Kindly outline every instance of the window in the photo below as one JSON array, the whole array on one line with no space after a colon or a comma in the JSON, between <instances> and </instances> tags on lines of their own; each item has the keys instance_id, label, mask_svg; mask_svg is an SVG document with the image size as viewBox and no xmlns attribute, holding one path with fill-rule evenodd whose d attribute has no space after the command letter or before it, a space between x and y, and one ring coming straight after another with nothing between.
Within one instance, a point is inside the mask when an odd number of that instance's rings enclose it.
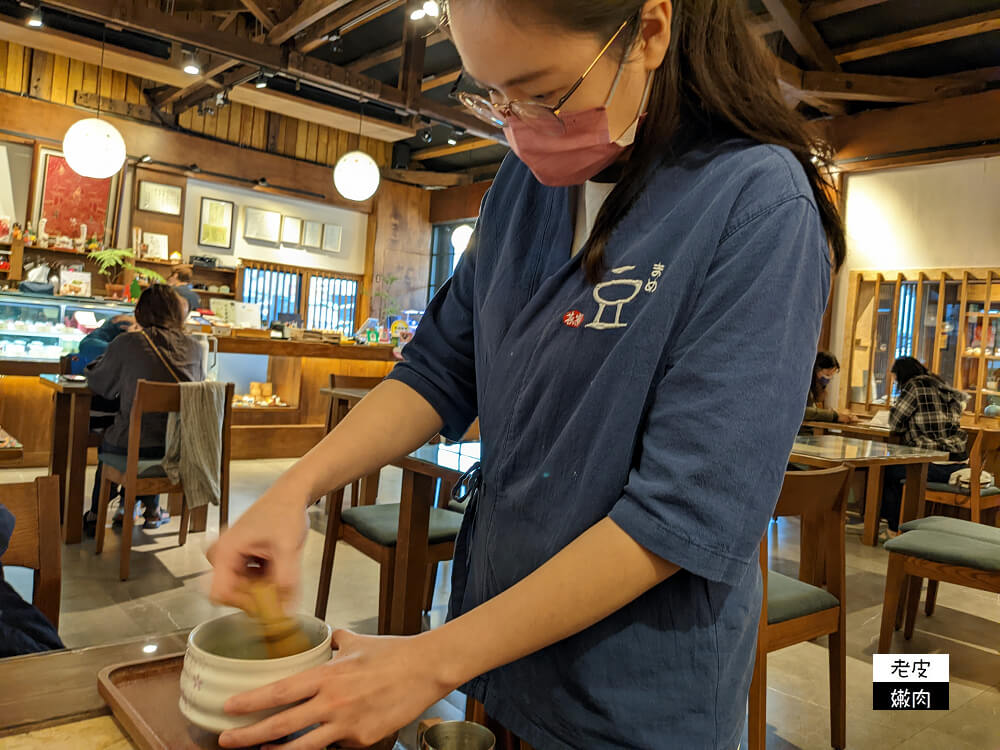
<instances>
[{"instance_id":1,"label":"window","mask_svg":"<svg viewBox=\"0 0 1000 750\"><path fill-rule=\"evenodd\" d=\"M243 301L260 304L261 322L265 327L278 320L279 314L300 314L302 274L298 272L266 267L259 268L250 266L243 269L242 291Z\"/></svg>"},{"instance_id":2,"label":"window","mask_svg":"<svg viewBox=\"0 0 1000 750\"><path fill-rule=\"evenodd\" d=\"M307 327L313 329L336 330L348 336L354 333L358 285L357 280L328 276L315 275L310 277L307 317Z\"/></svg>"},{"instance_id":3,"label":"window","mask_svg":"<svg viewBox=\"0 0 1000 750\"><path fill-rule=\"evenodd\" d=\"M428 301L433 297L444 283L450 278L462 255L470 242L475 223L468 221L450 223L435 225L433 229L432 240L430 272L428 286Z\"/></svg>"}]
</instances>

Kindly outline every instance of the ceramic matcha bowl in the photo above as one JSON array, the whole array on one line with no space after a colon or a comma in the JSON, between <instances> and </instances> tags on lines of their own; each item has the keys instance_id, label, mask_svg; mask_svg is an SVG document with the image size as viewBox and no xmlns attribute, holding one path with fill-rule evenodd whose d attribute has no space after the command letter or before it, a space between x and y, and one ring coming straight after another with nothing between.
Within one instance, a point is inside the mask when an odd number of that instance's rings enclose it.
<instances>
[{"instance_id":1,"label":"ceramic matcha bowl","mask_svg":"<svg viewBox=\"0 0 1000 750\"><path fill-rule=\"evenodd\" d=\"M281 710L277 708L238 716L225 713L223 706L230 697L274 682L328 662L332 657L331 644L332 629L324 620L300 614L297 618L310 644L310 648L298 654L281 658L269 658L257 623L241 611L205 622L195 628L189 635L180 681L180 711L192 724L214 733L251 725Z\"/></svg>"}]
</instances>

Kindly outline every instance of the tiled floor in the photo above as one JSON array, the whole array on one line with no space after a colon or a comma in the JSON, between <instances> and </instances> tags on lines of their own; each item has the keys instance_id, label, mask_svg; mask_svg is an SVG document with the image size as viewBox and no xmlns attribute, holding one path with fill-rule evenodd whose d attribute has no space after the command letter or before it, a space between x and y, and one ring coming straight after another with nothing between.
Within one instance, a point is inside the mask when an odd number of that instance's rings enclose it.
<instances>
[{"instance_id":1,"label":"tiled floor","mask_svg":"<svg viewBox=\"0 0 1000 750\"><path fill-rule=\"evenodd\" d=\"M913 639L907 644L898 633L893 647L899 652L951 654L950 712L873 712L871 708L871 659L878 633L886 558L885 550L861 546L858 533L849 532L847 573L848 613L848 748L915 750L1000 750L1000 597L942 584L934 617L919 616ZM67 646L80 646L151 633L191 627L221 611L209 603L203 593L210 568L203 552L217 531L217 516L211 511L208 533L191 535L185 548L178 548L176 520L154 532L135 531L131 580L119 582L116 536L110 535L108 546L100 559L94 555L94 541L64 548L61 634ZM821 750L830 747L826 640L802 644L771 654L768 663L768 748L772 750ZM328 618L332 624L370 633L375 631L378 593L378 565L343 544L337 553ZM291 462L273 460L234 462L232 473L231 515L235 519ZM323 542L323 512L315 508L304 555L302 611L312 612ZM794 575L798 551L798 532L796 523L772 524L772 568ZM448 566L443 564L431 619L434 625L443 619L448 587ZM389 468L382 474L379 501L398 501L400 474ZM40 470L0 470L0 483L31 480ZM443 702L429 713L458 719L458 707ZM411 727L400 737L406 747L414 747Z\"/></svg>"}]
</instances>

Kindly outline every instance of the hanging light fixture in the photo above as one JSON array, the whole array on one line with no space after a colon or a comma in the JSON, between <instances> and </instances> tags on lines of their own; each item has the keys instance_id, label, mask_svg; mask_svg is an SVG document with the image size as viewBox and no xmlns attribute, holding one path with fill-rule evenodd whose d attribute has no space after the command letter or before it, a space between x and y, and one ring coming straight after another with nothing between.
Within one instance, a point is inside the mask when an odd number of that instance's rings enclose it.
<instances>
[{"instance_id":1,"label":"hanging light fixture","mask_svg":"<svg viewBox=\"0 0 1000 750\"><path fill-rule=\"evenodd\" d=\"M202 69L195 51L191 50L185 50L183 69L186 74L191 75L200 75Z\"/></svg>"},{"instance_id":2,"label":"hanging light fixture","mask_svg":"<svg viewBox=\"0 0 1000 750\"><path fill-rule=\"evenodd\" d=\"M370 155L360 150L360 140L363 122L363 101L359 120L358 149L345 154L339 159L334 169L333 178L335 186L339 193L348 200L359 201L364 201L372 197L378 189L381 177L378 165Z\"/></svg>"},{"instance_id":3,"label":"hanging light fixture","mask_svg":"<svg viewBox=\"0 0 1000 750\"><path fill-rule=\"evenodd\" d=\"M40 28L44 25L44 21L40 5L41 4L37 2L27 19L27 26L34 28Z\"/></svg>"},{"instance_id":4,"label":"hanging light fixture","mask_svg":"<svg viewBox=\"0 0 1000 750\"><path fill-rule=\"evenodd\" d=\"M79 120L66 131L63 141L63 153L71 169L81 176L99 179L107 178L120 171L126 160L126 149L124 141L118 130L111 123L100 119L100 97L98 97L98 108L96 117ZM102 48L101 65L99 69L98 90L101 91L101 80L103 73L104 51L104 41L102 32Z\"/></svg>"}]
</instances>

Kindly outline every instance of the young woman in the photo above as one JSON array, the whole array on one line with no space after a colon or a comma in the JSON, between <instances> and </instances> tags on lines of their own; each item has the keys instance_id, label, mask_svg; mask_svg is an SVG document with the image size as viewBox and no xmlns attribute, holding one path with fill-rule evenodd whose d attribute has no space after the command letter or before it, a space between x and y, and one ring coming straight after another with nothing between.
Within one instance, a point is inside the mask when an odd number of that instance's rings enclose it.
<instances>
[{"instance_id":1,"label":"young woman","mask_svg":"<svg viewBox=\"0 0 1000 750\"><path fill-rule=\"evenodd\" d=\"M825 407L828 386L832 378L841 369L836 356L828 352L817 352L811 384L807 399L804 421L822 421L849 424L856 422L856 417L849 412L840 412Z\"/></svg>"},{"instance_id":2,"label":"young woman","mask_svg":"<svg viewBox=\"0 0 1000 750\"><path fill-rule=\"evenodd\" d=\"M205 378L202 351L195 340L183 332L187 304L171 287L160 284L150 287L141 294L135 308L135 320L140 330L121 333L109 343L105 352L84 370L89 388L100 398L117 401L118 408L111 425L105 429L100 453L126 456L131 415L138 379L171 382L199 380ZM142 458L159 458L164 455L167 414L143 417L140 452ZM167 511L159 507L157 495L138 497L144 508L144 529L155 529L170 519ZM91 509L85 516L84 525L89 535L95 527L102 470L100 463L97 469ZM121 523L120 516L112 521L116 525Z\"/></svg>"},{"instance_id":3,"label":"young woman","mask_svg":"<svg viewBox=\"0 0 1000 750\"><path fill-rule=\"evenodd\" d=\"M288 471L222 536L213 551L215 600L242 605L248 558L259 558L290 601L297 587L307 507L315 498L420 446L439 431L457 440L474 417L480 417L483 453L478 499L470 504L457 544L448 624L406 639L336 632L338 654L330 665L230 700L226 709L236 714L296 702L294 708L220 738L226 748L265 742L316 725L288 748L319 748L337 740L364 745L408 723L433 702L461 685L499 723L535 748L735 748L743 725L761 596L757 548L775 504L808 389L832 268L845 250L840 221L816 164L804 123L784 104L767 53L746 27L744 3L724 0L451 0L448 10L451 35L463 61L465 83L478 82L484 95L461 94L465 106L504 131L512 147L483 205L475 239L451 279L430 304L403 363L315 448Z\"/></svg>"},{"instance_id":4,"label":"young woman","mask_svg":"<svg viewBox=\"0 0 1000 750\"><path fill-rule=\"evenodd\" d=\"M902 357L895 361L891 370L899 385L899 396L890 407L890 429L905 445L949 452L950 461L928 464L928 481L947 483L952 473L964 467L967 459L967 436L960 423L967 396L946 384L939 376L928 371L924 365L913 357ZM888 524L888 537L897 536L905 475L905 467L891 465L884 470L881 516Z\"/></svg>"}]
</instances>

